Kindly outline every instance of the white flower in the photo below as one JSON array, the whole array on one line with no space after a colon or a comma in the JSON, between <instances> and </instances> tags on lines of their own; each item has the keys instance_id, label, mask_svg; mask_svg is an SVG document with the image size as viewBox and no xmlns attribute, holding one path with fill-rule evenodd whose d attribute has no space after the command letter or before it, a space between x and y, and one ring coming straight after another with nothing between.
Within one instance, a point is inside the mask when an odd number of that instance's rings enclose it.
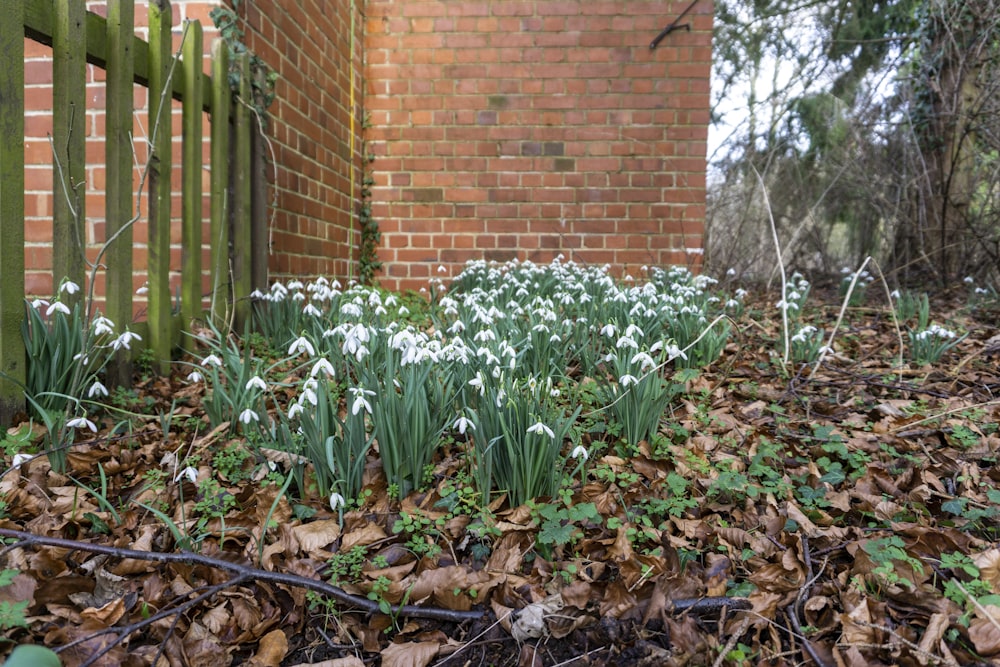
<instances>
[{"instance_id":1,"label":"white flower","mask_svg":"<svg viewBox=\"0 0 1000 667\"><path fill-rule=\"evenodd\" d=\"M363 409L370 414L372 413L372 408L371 403L367 400L366 396L374 396L376 392L357 387L348 389L355 395L351 410L352 415L357 415Z\"/></svg>"},{"instance_id":2,"label":"white flower","mask_svg":"<svg viewBox=\"0 0 1000 667\"><path fill-rule=\"evenodd\" d=\"M195 483L197 480L198 470L192 466L188 466L183 469L175 476L174 481L175 483L186 479L189 483Z\"/></svg>"},{"instance_id":3,"label":"white flower","mask_svg":"<svg viewBox=\"0 0 1000 667\"><path fill-rule=\"evenodd\" d=\"M636 377L629 374L625 374L619 378L619 383L622 388L625 388L633 384L638 384L639 381Z\"/></svg>"},{"instance_id":4,"label":"white flower","mask_svg":"<svg viewBox=\"0 0 1000 667\"><path fill-rule=\"evenodd\" d=\"M579 445L573 449L571 453L571 457L575 459L582 457L583 461L587 461L589 457L589 454L587 449L581 445Z\"/></svg>"},{"instance_id":5,"label":"white flower","mask_svg":"<svg viewBox=\"0 0 1000 667\"><path fill-rule=\"evenodd\" d=\"M304 406L300 403L296 402L291 405L288 411L287 415L289 419L294 419L296 416L304 411Z\"/></svg>"},{"instance_id":6,"label":"white flower","mask_svg":"<svg viewBox=\"0 0 1000 667\"><path fill-rule=\"evenodd\" d=\"M248 425L252 422L259 422L259 417L257 413L251 409L247 407L239 416L239 421L244 424Z\"/></svg>"},{"instance_id":7,"label":"white flower","mask_svg":"<svg viewBox=\"0 0 1000 667\"><path fill-rule=\"evenodd\" d=\"M203 376L197 371L193 371L186 376L187 381L191 383L198 383L203 381Z\"/></svg>"},{"instance_id":8,"label":"white flower","mask_svg":"<svg viewBox=\"0 0 1000 667\"><path fill-rule=\"evenodd\" d=\"M17 469L23 464L29 462L36 456L31 454L18 453L14 455L12 463L12 468Z\"/></svg>"},{"instance_id":9,"label":"white flower","mask_svg":"<svg viewBox=\"0 0 1000 667\"><path fill-rule=\"evenodd\" d=\"M665 347L665 350L668 356L668 360L672 360L678 357L682 359L687 360L686 354L675 344L670 344Z\"/></svg>"},{"instance_id":10,"label":"white flower","mask_svg":"<svg viewBox=\"0 0 1000 667\"><path fill-rule=\"evenodd\" d=\"M484 382L484 378L481 371L477 371L475 377L471 380L467 381L469 385L479 390L480 395L483 395L485 392Z\"/></svg>"},{"instance_id":11,"label":"white flower","mask_svg":"<svg viewBox=\"0 0 1000 667\"><path fill-rule=\"evenodd\" d=\"M105 397L109 395L107 388L99 381L95 381L88 390L88 398L101 397L101 396Z\"/></svg>"},{"instance_id":12,"label":"white flower","mask_svg":"<svg viewBox=\"0 0 1000 667\"><path fill-rule=\"evenodd\" d=\"M611 338L616 335L616 329L614 325L609 323L600 329L600 333L606 337Z\"/></svg>"},{"instance_id":13,"label":"white flower","mask_svg":"<svg viewBox=\"0 0 1000 667\"><path fill-rule=\"evenodd\" d=\"M640 372L647 372L645 371L651 368L655 368L656 364L652 357L647 352L639 352L630 359L630 364L634 364L639 363L640 367Z\"/></svg>"},{"instance_id":14,"label":"white flower","mask_svg":"<svg viewBox=\"0 0 1000 667\"><path fill-rule=\"evenodd\" d=\"M974 283L974 278L971 276L966 276L963 280L964 283L970 285Z\"/></svg>"},{"instance_id":15,"label":"white flower","mask_svg":"<svg viewBox=\"0 0 1000 667\"><path fill-rule=\"evenodd\" d=\"M249 391L254 388L261 389L259 390L266 391L267 389L267 385L265 381L258 376L254 376L245 384L245 390Z\"/></svg>"},{"instance_id":16,"label":"white flower","mask_svg":"<svg viewBox=\"0 0 1000 667\"><path fill-rule=\"evenodd\" d=\"M66 315L70 315L71 313L70 309L64 304L58 301L55 301L49 305L45 312L45 316L51 316L54 312L58 312L62 313Z\"/></svg>"},{"instance_id":17,"label":"white flower","mask_svg":"<svg viewBox=\"0 0 1000 667\"><path fill-rule=\"evenodd\" d=\"M99 336L107 334L114 334L113 329L114 323L109 319L103 316L99 315L92 320L92 325L95 335Z\"/></svg>"},{"instance_id":18,"label":"white flower","mask_svg":"<svg viewBox=\"0 0 1000 667\"><path fill-rule=\"evenodd\" d=\"M66 426L70 428L87 429L94 433L97 433L97 428L94 422L91 421L85 417L77 417L67 421Z\"/></svg>"},{"instance_id":19,"label":"white flower","mask_svg":"<svg viewBox=\"0 0 1000 667\"><path fill-rule=\"evenodd\" d=\"M730 277L736 276L737 272L734 268L730 268L726 270L726 275Z\"/></svg>"},{"instance_id":20,"label":"white flower","mask_svg":"<svg viewBox=\"0 0 1000 667\"><path fill-rule=\"evenodd\" d=\"M143 285L137 289L135 293L138 295L143 295L147 294L149 290L147 285Z\"/></svg>"},{"instance_id":21,"label":"white flower","mask_svg":"<svg viewBox=\"0 0 1000 667\"><path fill-rule=\"evenodd\" d=\"M315 317L321 317L322 312L311 303L308 303L303 309L303 313L310 316Z\"/></svg>"},{"instance_id":22,"label":"white flower","mask_svg":"<svg viewBox=\"0 0 1000 667\"><path fill-rule=\"evenodd\" d=\"M301 336L293 342L289 348L288 353L291 356L297 356L300 354L305 353L310 357L315 356L315 350L311 342L305 337L305 336Z\"/></svg>"},{"instance_id":23,"label":"white flower","mask_svg":"<svg viewBox=\"0 0 1000 667\"><path fill-rule=\"evenodd\" d=\"M131 349L130 344L132 340L141 340L140 336L126 329L123 333L118 336L111 344L113 349L117 351L122 348L130 350Z\"/></svg>"},{"instance_id":24,"label":"white flower","mask_svg":"<svg viewBox=\"0 0 1000 667\"><path fill-rule=\"evenodd\" d=\"M46 307L50 304L47 300L35 298L31 303L32 307L37 310L41 310L44 307Z\"/></svg>"},{"instance_id":25,"label":"white flower","mask_svg":"<svg viewBox=\"0 0 1000 667\"><path fill-rule=\"evenodd\" d=\"M465 435L469 429L475 430L475 426L473 422L464 416L460 416L453 424L453 428L463 435Z\"/></svg>"},{"instance_id":26,"label":"white flower","mask_svg":"<svg viewBox=\"0 0 1000 667\"><path fill-rule=\"evenodd\" d=\"M899 290L894 290L890 293L890 297L893 299L897 299L901 298L901 294Z\"/></svg>"},{"instance_id":27,"label":"white flower","mask_svg":"<svg viewBox=\"0 0 1000 667\"><path fill-rule=\"evenodd\" d=\"M555 434L550 428L540 421L526 429L528 433L532 433L543 434L547 435L551 438L555 439Z\"/></svg>"},{"instance_id":28,"label":"white flower","mask_svg":"<svg viewBox=\"0 0 1000 667\"><path fill-rule=\"evenodd\" d=\"M201 367L207 367L211 366L220 367L223 365L220 358L214 354L210 354L209 356L203 359L200 363Z\"/></svg>"},{"instance_id":29,"label":"white flower","mask_svg":"<svg viewBox=\"0 0 1000 667\"><path fill-rule=\"evenodd\" d=\"M310 377L315 378L318 374L322 372L328 377L335 377L335 369L329 360L325 358L319 358L314 364L310 372Z\"/></svg>"},{"instance_id":30,"label":"white flower","mask_svg":"<svg viewBox=\"0 0 1000 667\"><path fill-rule=\"evenodd\" d=\"M60 287L59 291L64 292L71 295L75 294L80 290L80 286L76 283L72 281L66 280Z\"/></svg>"},{"instance_id":31,"label":"white flower","mask_svg":"<svg viewBox=\"0 0 1000 667\"><path fill-rule=\"evenodd\" d=\"M329 499L331 510L336 511L340 508L345 506L345 500L343 496L336 492L332 492Z\"/></svg>"}]
</instances>

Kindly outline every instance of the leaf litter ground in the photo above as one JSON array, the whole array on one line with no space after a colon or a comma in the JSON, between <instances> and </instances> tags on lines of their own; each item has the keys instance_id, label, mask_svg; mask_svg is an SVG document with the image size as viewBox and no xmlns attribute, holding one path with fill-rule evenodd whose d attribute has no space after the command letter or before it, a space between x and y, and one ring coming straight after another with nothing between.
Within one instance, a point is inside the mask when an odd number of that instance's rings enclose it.
<instances>
[{"instance_id":1,"label":"leaf litter ground","mask_svg":"<svg viewBox=\"0 0 1000 667\"><path fill-rule=\"evenodd\" d=\"M127 435L100 436L73 446L65 475L54 474L42 456L0 478L4 530L152 553L172 553L192 534L203 562L158 562L43 544L7 546L2 567L21 572L0 591L0 602L26 602L27 625L7 630L8 644L37 643L59 648L65 665L80 665L109 648L94 664L135 665L588 665L951 665L1000 664L1000 468L996 310L935 304L971 334L935 366L897 368L898 336L886 309L852 308L838 331L834 353L814 372L809 365L783 371L772 353L782 325L762 296L738 322L723 356L689 383L683 398L670 406L655 442L624 449L608 447L561 499L512 508L501 498L490 508L495 521L485 530L473 496L462 491L461 441L445 447L426 489L394 501L374 460L366 469L365 503L339 516L322 497L291 497L264 477L266 469L241 443L204 430L198 389L176 378L145 379L129 401L149 418L133 418ZM369 606L360 610L347 599L322 604L302 586L264 573L326 580ZM220 480L212 495L173 474L178 456L200 455L202 471ZM394 613L398 604L479 614L475 621ZM209 566L210 558L262 571L256 579ZM839 306L832 296L812 314L832 328ZM160 416L178 404L166 434ZM263 450L279 467L288 460Z\"/></svg>"}]
</instances>

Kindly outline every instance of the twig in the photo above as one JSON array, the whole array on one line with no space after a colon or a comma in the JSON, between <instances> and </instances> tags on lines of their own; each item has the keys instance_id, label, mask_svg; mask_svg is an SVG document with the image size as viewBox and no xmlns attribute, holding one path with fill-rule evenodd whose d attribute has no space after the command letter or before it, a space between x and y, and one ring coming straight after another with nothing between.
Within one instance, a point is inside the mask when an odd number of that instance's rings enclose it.
<instances>
[{"instance_id":1,"label":"twig","mask_svg":"<svg viewBox=\"0 0 1000 667\"><path fill-rule=\"evenodd\" d=\"M736 631L732 634L727 642L713 663L712 667L721 667L725 661L726 657L749 627L752 616L744 616Z\"/></svg>"},{"instance_id":2,"label":"twig","mask_svg":"<svg viewBox=\"0 0 1000 667\"><path fill-rule=\"evenodd\" d=\"M832 350L833 341L840 326L845 314L855 287L860 276L865 267L872 258L869 255L853 275L853 278L844 297L836 322L826 345L821 351L808 378L810 381L821 364L827 353Z\"/></svg>"},{"instance_id":3,"label":"twig","mask_svg":"<svg viewBox=\"0 0 1000 667\"><path fill-rule=\"evenodd\" d=\"M381 613L378 602L354 595L322 581L293 574L273 572L204 555L190 552L173 553L151 552L120 548L67 539L41 536L25 532L0 528L0 536L20 540L19 546L41 545L101 554L115 557L166 563L178 562L201 565L231 572L244 580L255 580L288 585L311 590L368 613ZM480 619L485 613L481 611L463 611L413 605L390 606L389 615L457 622Z\"/></svg>"},{"instance_id":4,"label":"twig","mask_svg":"<svg viewBox=\"0 0 1000 667\"><path fill-rule=\"evenodd\" d=\"M780 308L782 312L784 350L783 357L783 363L786 367L790 358L790 339L787 298L788 298L787 280L782 251L772 210L770 205L766 186L761 175L753 165L751 165L760 184L765 206L767 210L779 268L781 277L781 293Z\"/></svg>"}]
</instances>

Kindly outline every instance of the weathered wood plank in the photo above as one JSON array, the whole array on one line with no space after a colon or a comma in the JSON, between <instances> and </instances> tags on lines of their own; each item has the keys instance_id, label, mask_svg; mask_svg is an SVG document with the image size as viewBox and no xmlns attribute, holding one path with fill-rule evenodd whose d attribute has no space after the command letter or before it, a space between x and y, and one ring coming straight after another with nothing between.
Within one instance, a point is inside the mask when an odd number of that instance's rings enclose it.
<instances>
[{"instance_id":1,"label":"weathered wood plank","mask_svg":"<svg viewBox=\"0 0 1000 667\"><path fill-rule=\"evenodd\" d=\"M134 39L134 0L111 0L108 5L107 32L103 40L107 48L106 75L106 140L105 144L106 180L106 250L103 262L106 266L106 304L108 316L121 331L132 319L132 265L133 238L132 227L133 205L132 180L133 159L132 154ZM128 352L120 349L108 367L107 378L112 386L131 386L131 361Z\"/></svg>"},{"instance_id":2,"label":"weathered wood plank","mask_svg":"<svg viewBox=\"0 0 1000 667\"><path fill-rule=\"evenodd\" d=\"M53 208L53 285L58 286L63 279L68 279L83 287L85 266L84 245L85 197L86 81L86 50L85 5L75 0L54 0L55 18L53 29L53 145L54 149ZM83 295L79 291L76 295L64 294L63 300L77 300Z\"/></svg>"},{"instance_id":3,"label":"weathered wood plank","mask_svg":"<svg viewBox=\"0 0 1000 667\"><path fill-rule=\"evenodd\" d=\"M54 17L52 0L24 0L24 36L44 44L51 46L54 26ZM104 18L92 12L86 12L86 40L88 45L87 62L103 69L107 69L108 59L112 49L108 41L108 29ZM133 81L147 87L149 76L149 55L148 44L137 36L130 35L132 42L130 49L133 55L134 66ZM206 105L205 110L209 112L211 80L207 75L203 75L201 83L202 89L202 98ZM175 99L181 99L183 92L183 84L179 79L175 79L172 85L172 94Z\"/></svg>"},{"instance_id":4,"label":"weathered wood plank","mask_svg":"<svg viewBox=\"0 0 1000 667\"><path fill-rule=\"evenodd\" d=\"M229 119L232 93L228 80L229 61L227 45L220 39L216 39L212 47L212 77L213 81L211 105L214 110L211 121L211 180L210 211L211 303L212 322L224 331L228 321L231 299L229 261L229 170L230 124Z\"/></svg>"},{"instance_id":5,"label":"weathered wood plank","mask_svg":"<svg viewBox=\"0 0 1000 667\"><path fill-rule=\"evenodd\" d=\"M172 44L171 32L172 8L168 0L151 0L149 4L149 53L150 57L148 99L151 150L149 176L148 299L149 345L155 359L158 372L168 374L171 356L171 323L170 256L172 136L171 98L168 88L171 84Z\"/></svg>"},{"instance_id":6,"label":"weathered wood plank","mask_svg":"<svg viewBox=\"0 0 1000 667\"><path fill-rule=\"evenodd\" d=\"M203 40L202 25L196 21L188 23L186 40L183 46L183 65L182 76L184 85L183 106L182 207L181 310L183 326L188 327L193 320L202 318L202 279L201 270L202 236L202 145L203 135L201 87Z\"/></svg>"},{"instance_id":7,"label":"weathered wood plank","mask_svg":"<svg viewBox=\"0 0 1000 667\"><path fill-rule=\"evenodd\" d=\"M250 316L249 296L252 291L252 240L250 176L251 164L251 134L255 120L252 116L249 106L252 102L249 55L244 53L239 56L240 83L236 105L233 112L234 141L232 165L232 212L231 221L233 298L234 302L234 325L237 332L242 332Z\"/></svg>"},{"instance_id":8,"label":"weathered wood plank","mask_svg":"<svg viewBox=\"0 0 1000 667\"><path fill-rule=\"evenodd\" d=\"M15 2L4 8L4 16L0 23L0 424L7 426L25 407L23 388L26 377L26 355L20 329L25 318L24 287L24 87L23 40L20 23L23 10L22 2Z\"/></svg>"}]
</instances>

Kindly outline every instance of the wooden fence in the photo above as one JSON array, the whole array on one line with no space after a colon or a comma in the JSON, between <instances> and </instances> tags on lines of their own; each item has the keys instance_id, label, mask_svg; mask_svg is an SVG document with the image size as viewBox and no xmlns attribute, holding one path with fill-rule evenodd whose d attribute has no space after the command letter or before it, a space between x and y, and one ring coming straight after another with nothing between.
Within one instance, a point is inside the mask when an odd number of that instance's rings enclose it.
<instances>
[{"instance_id":1,"label":"wooden fence","mask_svg":"<svg viewBox=\"0 0 1000 667\"><path fill-rule=\"evenodd\" d=\"M138 218L133 181L135 166L131 134L134 109L133 82L148 88L150 147L148 170L148 345L166 373L175 336L169 283L171 174L171 98L183 103L182 229L180 319L183 324L207 316L224 323L228 313L239 328L250 315L246 295L266 282L266 246L261 223L267 217L253 191L267 191L262 158L253 159L253 145L261 140L251 104L249 55L244 52L235 64L241 89L231 91L228 47L219 39L212 47L212 76L203 75L203 29L197 21L186 24L182 56L175 60L171 41L172 9L168 0L149 0L149 43L135 36L134 0L108 0L107 19L87 11L81 0L5 0L0 26L0 423L4 424L24 409L25 350L20 329L25 316L24 243L24 63L20 56L25 37L53 47L53 286L66 277L83 286L91 277L83 245L85 217L83 192L85 159L86 62L106 70L106 235L97 260L106 275L106 315L120 327L133 320L133 224ZM203 313L202 274L202 111L212 117L210 156L210 255L211 313ZM122 354L108 369L112 385L129 385L131 372L129 360Z\"/></svg>"}]
</instances>

